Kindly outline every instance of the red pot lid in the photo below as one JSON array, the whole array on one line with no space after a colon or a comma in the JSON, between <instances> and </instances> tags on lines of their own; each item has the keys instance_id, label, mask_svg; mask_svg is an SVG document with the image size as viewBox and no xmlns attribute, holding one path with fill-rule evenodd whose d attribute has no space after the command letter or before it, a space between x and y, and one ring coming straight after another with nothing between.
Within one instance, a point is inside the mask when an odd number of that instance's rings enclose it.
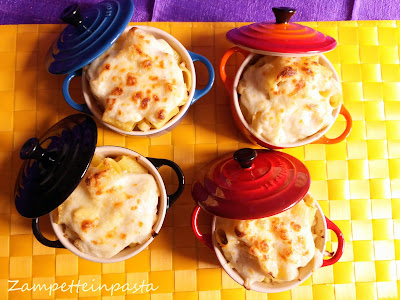
<instances>
[{"instance_id":1,"label":"red pot lid","mask_svg":"<svg viewBox=\"0 0 400 300\"><path fill-rule=\"evenodd\" d=\"M270 22L265 22L255 23L238 28L233 29L228 32L226 36L231 42L244 49L253 52L261 54L278 55L286 54L303 55L312 55L329 51L335 48L337 44L336 40L331 37L324 34L309 27L294 23L289 23L289 20L296 11L292 8L282 7L272 8L276 18L276 23Z\"/></svg>"},{"instance_id":2,"label":"red pot lid","mask_svg":"<svg viewBox=\"0 0 400 300\"><path fill-rule=\"evenodd\" d=\"M192 195L197 204L210 213L221 217L233 219L254 219L272 216L290 208L303 199L310 187L310 175L304 164L296 158L281 152L263 149L257 150L244 148L216 160L209 166L200 171L193 185Z\"/></svg>"}]
</instances>

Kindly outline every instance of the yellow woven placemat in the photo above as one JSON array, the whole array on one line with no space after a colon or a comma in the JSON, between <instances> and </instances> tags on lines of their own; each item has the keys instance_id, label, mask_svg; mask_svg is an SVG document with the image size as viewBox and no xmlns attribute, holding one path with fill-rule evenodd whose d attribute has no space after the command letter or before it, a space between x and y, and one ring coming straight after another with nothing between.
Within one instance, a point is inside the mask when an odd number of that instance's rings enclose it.
<instances>
[{"instance_id":1,"label":"yellow woven placemat","mask_svg":"<svg viewBox=\"0 0 400 300\"><path fill-rule=\"evenodd\" d=\"M340 261L334 265L317 270L310 279L297 288L278 294L264 294L247 291L230 279L220 267L213 253L197 241L191 231L190 216L194 203L190 194L193 175L199 168L216 157L244 146L251 146L237 131L233 125L228 104L229 98L218 76L211 92L191 107L184 121L169 134L152 139L124 137L99 126L99 144L124 146L147 156L169 158L179 164L185 172L187 184L184 194L169 211L161 233L147 250L124 262L104 265L85 261L65 250L43 247L32 235L30 221L17 214L13 202L13 192L15 179L20 166L19 149L25 140L33 136L38 136L58 120L76 112L65 103L61 93L62 76L49 75L44 68L43 59L51 43L63 28L59 25L34 25L0 26L0 299L100 299L180 299L185 300L200 299L397 299L400 291L400 70L399 62L400 23L395 21L366 21L362 22L323 22L306 24L338 39L338 47L327 55L341 76L345 103L354 120L353 129L347 140L335 145L310 145L285 151L304 161L312 176L311 192L318 200L326 215L340 227L346 240L345 252ZM206 56L218 68L220 58L231 45L225 38L225 32L241 23L150 23L176 36L190 50ZM28 290L38 284L77 284L79 279L81 284L87 282L87 288L58 290L51 293L47 290ZM90 284L95 288L101 283L108 287L129 283L130 287L137 286L137 293L118 291L87 291ZM168 170L160 170L170 190L177 186ZM333 136L341 132L345 121L340 117L329 133ZM200 84L205 84L207 78L204 66L196 65ZM47 218L40 219L47 237L54 237ZM77 79L72 86L72 96L82 98ZM242 58L229 61L228 71L233 73ZM139 286L144 282L158 289L150 292ZM332 241L328 243L328 249L335 249L337 242L332 234ZM209 220L205 217L200 220L206 230ZM7 291L14 283L17 291Z\"/></svg>"}]
</instances>

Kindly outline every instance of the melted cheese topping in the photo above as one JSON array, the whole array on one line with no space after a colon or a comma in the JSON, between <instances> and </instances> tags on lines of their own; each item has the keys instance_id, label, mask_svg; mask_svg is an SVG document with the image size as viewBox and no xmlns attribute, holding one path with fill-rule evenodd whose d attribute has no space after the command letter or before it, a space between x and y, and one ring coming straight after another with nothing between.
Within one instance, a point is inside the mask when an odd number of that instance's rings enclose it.
<instances>
[{"instance_id":1,"label":"melted cheese topping","mask_svg":"<svg viewBox=\"0 0 400 300\"><path fill-rule=\"evenodd\" d=\"M153 175L147 174L136 174L124 172L120 174L113 169L99 170L95 167L90 167L79 185L64 203L58 207L58 214L55 219L57 224L62 224L66 226L65 234L73 241L75 246L82 252L102 258L110 258L128 246L144 243L151 237L152 228L157 219L157 210L159 191Z\"/></svg>"},{"instance_id":2,"label":"melted cheese topping","mask_svg":"<svg viewBox=\"0 0 400 300\"><path fill-rule=\"evenodd\" d=\"M286 57L262 56L257 62L246 69L238 85L238 92L240 96L240 104L243 114L255 135L277 145L296 142L312 135L334 122L333 110L339 106L341 101L341 91L340 84L334 79L331 71L318 63L318 56L308 57Z\"/></svg>"},{"instance_id":3,"label":"melted cheese topping","mask_svg":"<svg viewBox=\"0 0 400 300\"><path fill-rule=\"evenodd\" d=\"M184 104L188 99L188 90L183 73L187 69L179 56L165 40L158 39L138 28L134 27L126 30L116 42L103 54L89 65L86 70L86 76L89 82L92 93L99 101L105 110L103 114L103 121L110 123L117 122L113 125L119 127L117 123L128 124L133 129L135 124L145 119L153 125L165 121L174 109Z\"/></svg>"},{"instance_id":4,"label":"melted cheese topping","mask_svg":"<svg viewBox=\"0 0 400 300\"><path fill-rule=\"evenodd\" d=\"M279 282L295 280L299 280L299 268L304 267L314 259L315 267L320 267L322 263L322 255L315 245L316 234L314 234L314 226L316 222L315 214L316 212L315 201L309 194L304 199L290 209L282 213L266 218L247 220L240 220L217 218L216 225L216 238L225 257L245 281L245 285L248 289L253 282Z\"/></svg>"}]
</instances>

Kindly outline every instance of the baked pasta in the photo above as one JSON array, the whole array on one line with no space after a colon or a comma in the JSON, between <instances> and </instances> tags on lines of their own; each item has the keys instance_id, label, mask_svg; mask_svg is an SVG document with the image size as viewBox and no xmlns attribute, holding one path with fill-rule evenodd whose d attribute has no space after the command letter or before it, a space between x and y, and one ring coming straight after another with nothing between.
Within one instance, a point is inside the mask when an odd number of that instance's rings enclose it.
<instances>
[{"instance_id":1,"label":"baked pasta","mask_svg":"<svg viewBox=\"0 0 400 300\"><path fill-rule=\"evenodd\" d=\"M63 226L65 234L81 252L100 258L109 258L115 255L127 247L132 247L145 242L151 237L153 226L157 219L157 206L160 193L154 177L141 165L133 158L126 156L122 156L115 158L105 158L95 155L83 179L71 195L54 211L53 218L54 222Z\"/></svg>"},{"instance_id":2,"label":"baked pasta","mask_svg":"<svg viewBox=\"0 0 400 300\"><path fill-rule=\"evenodd\" d=\"M85 67L86 75L92 93L98 101L103 110L102 120L107 123L125 131L139 130L144 131L162 127L179 112L180 107L188 101L189 93L191 86L191 74L179 54L163 39L158 39L135 26L126 30L114 44L104 53L89 65Z\"/></svg>"},{"instance_id":3,"label":"baked pasta","mask_svg":"<svg viewBox=\"0 0 400 300\"><path fill-rule=\"evenodd\" d=\"M340 106L342 99L340 83L334 79L332 71L319 63L319 56L303 57L289 57L263 56L245 70L237 88L240 97L239 101L242 112L251 129L256 136L276 145L295 142L311 136L334 122L333 111Z\"/></svg>"},{"instance_id":4,"label":"baked pasta","mask_svg":"<svg viewBox=\"0 0 400 300\"><path fill-rule=\"evenodd\" d=\"M308 264L313 263L315 268L320 267L322 263L322 254L316 246L316 240L321 233L316 228L316 213L315 200L310 195L306 195L304 199L290 209L276 215L266 218L247 220L240 220L217 218L216 222L215 237L222 251L230 266L235 269L244 280L244 286L249 288L253 282L261 282L274 283L295 280L299 280L300 269Z\"/></svg>"}]
</instances>

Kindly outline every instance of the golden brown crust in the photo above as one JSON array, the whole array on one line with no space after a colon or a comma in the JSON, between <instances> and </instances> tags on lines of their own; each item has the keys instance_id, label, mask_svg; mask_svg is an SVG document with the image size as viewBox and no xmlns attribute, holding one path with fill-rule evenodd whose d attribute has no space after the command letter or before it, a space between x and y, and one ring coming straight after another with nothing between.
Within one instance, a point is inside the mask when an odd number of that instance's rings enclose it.
<instances>
[{"instance_id":1,"label":"golden brown crust","mask_svg":"<svg viewBox=\"0 0 400 300\"><path fill-rule=\"evenodd\" d=\"M126 81L126 85L128 86L132 86L136 85L137 80L136 77L134 77L132 73L128 73L127 76Z\"/></svg>"},{"instance_id":2,"label":"golden brown crust","mask_svg":"<svg viewBox=\"0 0 400 300\"><path fill-rule=\"evenodd\" d=\"M82 231L86 232L90 229L94 227L95 227L94 221L92 220L85 220L81 222L81 227Z\"/></svg>"}]
</instances>

